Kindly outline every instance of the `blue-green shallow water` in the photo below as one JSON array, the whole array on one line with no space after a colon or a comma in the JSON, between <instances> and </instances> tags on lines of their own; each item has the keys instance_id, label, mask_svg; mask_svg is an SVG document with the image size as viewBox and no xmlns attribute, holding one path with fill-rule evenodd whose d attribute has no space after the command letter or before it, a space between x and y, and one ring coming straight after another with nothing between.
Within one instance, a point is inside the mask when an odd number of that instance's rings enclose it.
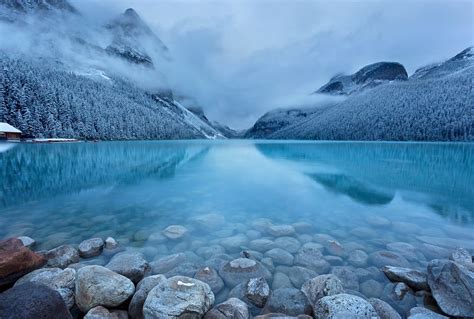
<instances>
[{"instance_id":1,"label":"blue-green shallow water","mask_svg":"<svg viewBox=\"0 0 474 319\"><path fill-rule=\"evenodd\" d=\"M314 228L308 233L294 235L302 244L310 240L325 245L328 237L337 240L345 249L340 260L330 260L335 265L351 265L347 258L351 250L359 248L370 254L387 248L387 243L402 242L412 245L403 252L413 267L424 267L434 254L427 251L425 243L448 248L462 246L474 252L474 144L423 143L229 141L140 141L62 144L0 144L0 237L27 235L38 241L36 249L50 249L64 243L78 244L81 240L97 236L113 236L123 245L143 252L149 261L171 253L195 251L199 248L220 244L225 238L237 235L240 247L225 252L237 257L240 248L247 248L250 241L258 237L271 237L254 222L261 218L268 218L275 224L310 223ZM184 240L156 244L152 238L170 224L185 225L191 231ZM216 228L203 227L194 219L206 214L218 214L226 220ZM384 277L374 274L373 278L386 285ZM367 278L358 277L360 291Z\"/></svg>"}]
</instances>

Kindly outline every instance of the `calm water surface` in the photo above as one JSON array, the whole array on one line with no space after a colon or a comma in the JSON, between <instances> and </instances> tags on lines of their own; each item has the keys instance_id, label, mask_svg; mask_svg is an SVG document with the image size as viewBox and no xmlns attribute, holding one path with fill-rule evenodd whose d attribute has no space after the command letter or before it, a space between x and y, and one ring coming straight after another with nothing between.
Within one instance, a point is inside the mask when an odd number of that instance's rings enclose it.
<instances>
[{"instance_id":1,"label":"calm water surface","mask_svg":"<svg viewBox=\"0 0 474 319\"><path fill-rule=\"evenodd\" d=\"M263 217L275 224L309 223L313 228L294 235L302 244L308 241L324 243L329 238L336 240L346 249L341 260L330 260L333 265L350 265L346 258L351 250L358 248L370 254L377 250L394 249L389 243L408 243L413 257L406 255L413 267L423 267L434 255L426 250L427 244L450 248L462 246L474 252L474 144L325 142L209 141L145 141L62 144L20 145L0 144L0 237L27 235L37 240L37 249L50 249L64 243L78 244L81 240L97 236L112 236L131 249L141 250L150 261L171 253L195 251L199 248L220 245L227 237L238 236L239 247L225 247L226 253L237 256L240 250L248 247L250 240L269 236L261 227ZM154 243L153 239L166 227L173 224L185 225L189 230L188 236L178 242ZM358 278L360 291L366 278ZM384 278L374 275L375 279L385 284ZM202 218L210 218L203 226Z\"/></svg>"}]
</instances>

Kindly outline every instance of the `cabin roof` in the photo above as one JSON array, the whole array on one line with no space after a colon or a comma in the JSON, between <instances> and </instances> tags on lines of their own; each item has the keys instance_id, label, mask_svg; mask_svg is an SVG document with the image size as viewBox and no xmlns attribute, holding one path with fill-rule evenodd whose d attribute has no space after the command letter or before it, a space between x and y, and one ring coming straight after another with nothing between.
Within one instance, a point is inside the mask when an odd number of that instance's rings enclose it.
<instances>
[{"instance_id":1,"label":"cabin roof","mask_svg":"<svg viewBox=\"0 0 474 319\"><path fill-rule=\"evenodd\" d=\"M0 122L0 132L13 133L22 133L21 131L7 123L3 122Z\"/></svg>"}]
</instances>

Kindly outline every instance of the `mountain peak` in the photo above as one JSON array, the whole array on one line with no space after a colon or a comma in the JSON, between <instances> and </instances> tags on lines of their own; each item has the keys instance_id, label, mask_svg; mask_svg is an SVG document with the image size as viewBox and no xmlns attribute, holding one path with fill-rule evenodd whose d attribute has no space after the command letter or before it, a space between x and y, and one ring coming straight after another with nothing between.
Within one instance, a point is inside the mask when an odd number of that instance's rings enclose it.
<instances>
[{"instance_id":1,"label":"mountain peak","mask_svg":"<svg viewBox=\"0 0 474 319\"><path fill-rule=\"evenodd\" d=\"M403 81L408 79L408 75L406 70L402 64L395 62L377 62L364 67L352 75L337 75L331 78L329 82L316 91L316 93L321 93L335 95L347 95L364 90L364 89L374 87L386 82L397 80L401 80Z\"/></svg>"},{"instance_id":2,"label":"mountain peak","mask_svg":"<svg viewBox=\"0 0 474 319\"><path fill-rule=\"evenodd\" d=\"M66 0L1 0L0 4L10 9L21 13L36 12L42 12L54 10L59 11L73 13L78 13L77 9L73 6Z\"/></svg>"}]
</instances>

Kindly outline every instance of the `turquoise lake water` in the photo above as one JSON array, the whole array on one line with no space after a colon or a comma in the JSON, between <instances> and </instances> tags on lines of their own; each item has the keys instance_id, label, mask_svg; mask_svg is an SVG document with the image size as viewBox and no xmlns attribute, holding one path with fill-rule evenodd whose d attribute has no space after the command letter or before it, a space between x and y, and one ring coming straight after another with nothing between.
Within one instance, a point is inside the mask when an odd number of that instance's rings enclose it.
<instances>
[{"instance_id":1,"label":"turquoise lake water","mask_svg":"<svg viewBox=\"0 0 474 319\"><path fill-rule=\"evenodd\" d=\"M302 243L329 238L338 241L348 251L359 247L368 254L382 250L398 250L391 243L407 243L417 258L408 258L413 267L423 267L433 256L425 244L448 248L462 246L474 252L474 144L426 143L236 141L153 141L47 144L0 144L0 237L27 235L37 240L36 249L50 249L65 243L77 244L88 238L113 236L123 245L143 252L150 261L172 253L194 251L199 248L219 244L223 239L236 236L240 246L225 252L236 257L254 239L267 236L256 227L264 218L277 225L304 222L313 227L303 235L297 232L293 236ZM189 235L179 242L155 244L152 237L173 223L189 228ZM339 261L331 260L339 265L348 265L345 254ZM197 222L201 217L210 219L207 225ZM386 284L384 279L373 277Z\"/></svg>"}]
</instances>

